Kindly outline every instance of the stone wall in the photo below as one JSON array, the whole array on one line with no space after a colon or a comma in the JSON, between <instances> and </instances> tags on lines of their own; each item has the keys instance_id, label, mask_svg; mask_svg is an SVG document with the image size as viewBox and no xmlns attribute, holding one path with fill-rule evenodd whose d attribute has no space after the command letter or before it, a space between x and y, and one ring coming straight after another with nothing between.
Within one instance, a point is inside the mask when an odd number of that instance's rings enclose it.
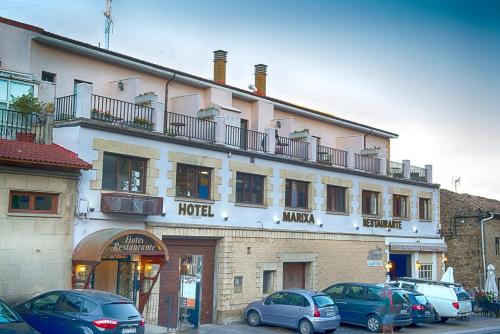
<instances>
[{"instance_id":1,"label":"stone wall","mask_svg":"<svg viewBox=\"0 0 500 334\"><path fill-rule=\"evenodd\" d=\"M75 209L77 180L48 176L27 175L1 172L0 177L0 298L11 303L17 303L39 293L54 289L65 289L70 288L71 278L71 265L74 213ZM9 195L9 190L47 192L59 193L58 213L53 215L8 213Z\"/></svg>"}]
</instances>

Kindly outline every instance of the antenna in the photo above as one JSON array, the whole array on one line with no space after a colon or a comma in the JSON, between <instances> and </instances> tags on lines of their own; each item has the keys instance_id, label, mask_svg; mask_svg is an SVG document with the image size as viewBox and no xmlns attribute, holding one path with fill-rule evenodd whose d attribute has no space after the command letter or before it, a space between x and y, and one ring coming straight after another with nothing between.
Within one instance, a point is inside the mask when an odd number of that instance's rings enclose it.
<instances>
[{"instance_id":1,"label":"antenna","mask_svg":"<svg viewBox=\"0 0 500 334\"><path fill-rule=\"evenodd\" d=\"M105 18L105 49L109 51L109 43L110 31L113 24L112 11L112 0L106 0L106 5L105 9L103 13Z\"/></svg>"},{"instance_id":2,"label":"antenna","mask_svg":"<svg viewBox=\"0 0 500 334\"><path fill-rule=\"evenodd\" d=\"M458 177L452 178L452 182L454 185L455 192L459 192L456 190L458 189L458 185L460 185L461 178L460 176Z\"/></svg>"}]
</instances>

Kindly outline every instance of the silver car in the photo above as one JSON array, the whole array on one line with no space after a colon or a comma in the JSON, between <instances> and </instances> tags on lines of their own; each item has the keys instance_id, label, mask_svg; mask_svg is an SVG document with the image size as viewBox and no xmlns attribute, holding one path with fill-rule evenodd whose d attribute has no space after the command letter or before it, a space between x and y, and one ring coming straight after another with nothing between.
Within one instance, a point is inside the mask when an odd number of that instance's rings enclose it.
<instances>
[{"instance_id":1,"label":"silver car","mask_svg":"<svg viewBox=\"0 0 500 334\"><path fill-rule=\"evenodd\" d=\"M298 289L288 289L275 292L266 298L256 302L250 303L245 310L245 315L250 326L258 326L262 324L266 324L297 329L302 334L311 334L317 332L333 333L340 326L340 318L337 307L329 296L323 293L310 290Z\"/></svg>"}]
</instances>

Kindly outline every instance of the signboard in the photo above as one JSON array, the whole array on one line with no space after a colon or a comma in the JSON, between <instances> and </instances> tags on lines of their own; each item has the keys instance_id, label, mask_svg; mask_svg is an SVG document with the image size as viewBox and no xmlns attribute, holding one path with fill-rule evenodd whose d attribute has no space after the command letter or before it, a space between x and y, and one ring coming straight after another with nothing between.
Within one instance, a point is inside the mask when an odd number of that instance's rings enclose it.
<instances>
[{"instance_id":1,"label":"signboard","mask_svg":"<svg viewBox=\"0 0 500 334\"><path fill-rule=\"evenodd\" d=\"M383 252L381 248L377 247L374 249L369 250L367 258L367 265L370 266L383 266Z\"/></svg>"},{"instance_id":2,"label":"signboard","mask_svg":"<svg viewBox=\"0 0 500 334\"><path fill-rule=\"evenodd\" d=\"M292 212L284 211L283 214L282 221L284 222L288 222L305 223L314 224L314 215L311 213L296 212Z\"/></svg>"},{"instance_id":3,"label":"signboard","mask_svg":"<svg viewBox=\"0 0 500 334\"><path fill-rule=\"evenodd\" d=\"M189 309L194 309L196 306L196 285L197 281L196 276L192 275L181 275L181 288L182 296L181 294L182 300L182 306L183 306Z\"/></svg>"},{"instance_id":4,"label":"signboard","mask_svg":"<svg viewBox=\"0 0 500 334\"><path fill-rule=\"evenodd\" d=\"M189 203L179 203L178 212L179 215L199 216L204 217L214 217L214 214L212 212L212 206L207 204Z\"/></svg>"},{"instance_id":5,"label":"signboard","mask_svg":"<svg viewBox=\"0 0 500 334\"><path fill-rule=\"evenodd\" d=\"M387 228L396 229L402 229L402 222L398 220L389 220L381 219L367 218L363 218L363 227L374 228L380 228L389 229Z\"/></svg>"},{"instance_id":6,"label":"signboard","mask_svg":"<svg viewBox=\"0 0 500 334\"><path fill-rule=\"evenodd\" d=\"M111 257L118 256L126 254L140 254L145 255L162 253L161 247L157 244L155 240L146 236L139 234L129 234L118 239L109 244L106 249L103 253L103 257Z\"/></svg>"}]
</instances>

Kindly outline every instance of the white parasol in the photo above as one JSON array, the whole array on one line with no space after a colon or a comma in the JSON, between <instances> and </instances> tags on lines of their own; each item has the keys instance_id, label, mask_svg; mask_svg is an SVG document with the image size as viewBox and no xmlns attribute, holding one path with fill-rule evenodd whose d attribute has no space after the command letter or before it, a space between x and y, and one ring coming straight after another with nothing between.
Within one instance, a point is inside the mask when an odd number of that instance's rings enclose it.
<instances>
[{"instance_id":1,"label":"white parasol","mask_svg":"<svg viewBox=\"0 0 500 334\"><path fill-rule=\"evenodd\" d=\"M485 284L485 291L493 293L495 298L498 296L498 288L496 283L496 279L495 268L491 263L487 267L487 278Z\"/></svg>"},{"instance_id":2,"label":"white parasol","mask_svg":"<svg viewBox=\"0 0 500 334\"><path fill-rule=\"evenodd\" d=\"M452 267L448 267L445 272L441 279L442 282L455 283L453 271L453 269Z\"/></svg>"}]
</instances>

